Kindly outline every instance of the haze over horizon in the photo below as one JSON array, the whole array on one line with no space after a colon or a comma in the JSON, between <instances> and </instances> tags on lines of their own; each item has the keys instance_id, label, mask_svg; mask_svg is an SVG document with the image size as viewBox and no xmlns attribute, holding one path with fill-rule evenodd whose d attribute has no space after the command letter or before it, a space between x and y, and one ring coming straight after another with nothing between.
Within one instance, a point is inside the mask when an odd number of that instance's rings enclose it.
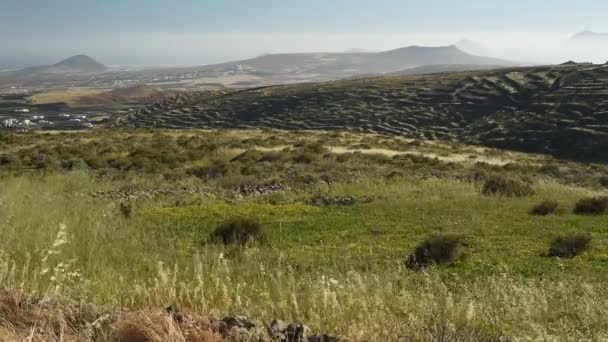
<instances>
[{"instance_id":1,"label":"haze over horizon","mask_svg":"<svg viewBox=\"0 0 608 342\"><path fill-rule=\"evenodd\" d=\"M378 0L373 2L360 0L308 1L289 2L276 0L240 1L235 0L213 1L184 0L177 3L158 0L108 0L103 2L88 0L58 0L54 1L30 0L4 0L0 5L0 40L4 46L0 60L0 70L55 63L71 55L86 54L108 65L148 66L153 65L202 65L249 58L266 53L323 52L340 52L355 48L373 51L388 50L411 45L430 46L448 46L466 38L478 48L467 52L501 58L539 63L560 63L569 60L602 63L608 60L608 49L602 46L578 45L574 48L566 42L580 31L608 32L608 24L605 20L608 4L598 0L568 1L556 0L548 7L546 1L534 0L489 1L473 0L457 3L446 0L416 1Z\"/></svg>"}]
</instances>

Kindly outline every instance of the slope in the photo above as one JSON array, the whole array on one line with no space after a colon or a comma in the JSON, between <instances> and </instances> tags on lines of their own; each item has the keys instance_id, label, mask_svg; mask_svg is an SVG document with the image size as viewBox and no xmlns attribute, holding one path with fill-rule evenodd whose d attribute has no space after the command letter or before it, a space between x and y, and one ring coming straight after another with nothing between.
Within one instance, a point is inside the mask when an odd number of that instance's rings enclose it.
<instances>
[{"instance_id":1,"label":"slope","mask_svg":"<svg viewBox=\"0 0 608 342\"><path fill-rule=\"evenodd\" d=\"M409 68L435 64L440 65L460 64L471 65L493 65L512 66L518 64L513 62L494 58L475 56L462 51L455 46L439 47L429 47L412 46L394 50L376 53L359 52L349 53L310 53L288 54L275 54L265 55L252 59L221 64L213 67L218 68L232 67L241 70L248 70L264 74L281 74L285 73L298 74L319 74L329 77L351 76L363 74L377 74L394 72Z\"/></svg>"},{"instance_id":2,"label":"slope","mask_svg":"<svg viewBox=\"0 0 608 342\"><path fill-rule=\"evenodd\" d=\"M73 76L95 74L107 71L109 68L86 55L76 55L61 61L53 65L33 67L7 72L0 72L0 81L13 81L11 82L38 80L39 81L55 80L69 76Z\"/></svg>"},{"instance_id":3,"label":"slope","mask_svg":"<svg viewBox=\"0 0 608 342\"><path fill-rule=\"evenodd\" d=\"M137 113L119 119L117 126L136 127L201 128L238 128L257 127L296 130L347 130L434 139L444 139L529 152L546 153L562 157L586 160L608 161L608 66L580 65L567 65L411 76L385 77L347 80L325 83L256 88L247 90L229 90L180 94L149 106Z\"/></svg>"}]
</instances>

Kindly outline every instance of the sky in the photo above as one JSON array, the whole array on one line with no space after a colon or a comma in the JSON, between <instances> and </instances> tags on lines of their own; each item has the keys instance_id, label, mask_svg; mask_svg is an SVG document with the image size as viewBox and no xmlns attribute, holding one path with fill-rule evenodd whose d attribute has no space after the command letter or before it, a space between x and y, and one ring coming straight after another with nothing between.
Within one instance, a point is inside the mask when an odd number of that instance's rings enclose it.
<instances>
[{"instance_id":1,"label":"sky","mask_svg":"<svg viewBox=\"0 0 608 342\"><path fill-rule=\"evenodd\" d=\"M0 0L0 69L52 63L71 55L85 53L108 65L200 65L247 58L266 53L296 52L343 51L354 48L378 51L412 45L433 46L450 45L461 39L474 40L487 53L503 58L555 62L575 53L562 48L563 43L571 36L580 31L608 32L608 0L317 0L16 0Z\"/></svg>"}]
</instances>

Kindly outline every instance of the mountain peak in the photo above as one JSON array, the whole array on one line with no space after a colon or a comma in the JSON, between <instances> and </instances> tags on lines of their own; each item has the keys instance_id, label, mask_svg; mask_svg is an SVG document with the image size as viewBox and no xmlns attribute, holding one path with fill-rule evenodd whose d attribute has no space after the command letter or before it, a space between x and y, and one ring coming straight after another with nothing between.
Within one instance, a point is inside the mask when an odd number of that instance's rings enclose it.
<instances>
[{"instance_id":1,"label":"mountain peak","mask_svg":"<svg viewBox=\"0 0 608 342\"><path fill-rule=\"evenodd\" d=\"M54 67L65 68L72 71L85 72L100 72L109 69L104 65L92 58L86 55L82 54L70 57L52 66Z\"/></svg>"},{"instance_id":2,"label":"mountain peak","mask_svg":"<svg viewBox=\"0 0 608 342\"><path fill-rule=\"evenodd\" d=\"M578 33L571 37L571 40L590 39L600 38L604 38L608 37L608 33L599 33L589 30L585 30Z\"/></svg>"}]
</instances>

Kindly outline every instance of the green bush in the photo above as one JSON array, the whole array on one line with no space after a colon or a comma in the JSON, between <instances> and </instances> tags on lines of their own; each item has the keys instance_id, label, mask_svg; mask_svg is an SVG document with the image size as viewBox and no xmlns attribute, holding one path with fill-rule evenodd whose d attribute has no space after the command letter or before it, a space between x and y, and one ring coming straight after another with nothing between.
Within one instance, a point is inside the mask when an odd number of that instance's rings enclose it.
<instances>
[{"instance_id":1,"label":"green bush","mask_svg":"<svg viewBox=\"0 0 608 342\"><path fill-rule=\"evenodd\" d=\"M534 192L531 185L519 179L501 175L491 175L484 183L482 189L482 194L490 196L520 197L531 196Z\"/></svg>"},{"instance_id":2,"label":"green bush","mask_svg":"<svg viewBox=\"0 0 608 342\"><path fill-rule=\"evenodd\" d=\"M605 213L608 209L608 197L596 197L594 198L586 198L579 200L576 204L574 211L575 214L586 215L600 215Z\"/></svg>"},{"instance_id":3,"label":"green bush","mask_svg":"<svg viewBox=\"0 0 608 342\"><path fill-rule=\"evenodd\" d=\"M551 243L549 249L548 256L550 257L571 258L576 256L590 248L591 237L589 234L581 233L576 234L571 234L560 236L554 239Z\"/></svg>"},{"instance_id":4,"label":"green bush","mask_svg":"<svg viewBox=\"0 0 608 342\"><path fill-rule=\"evenodd\" d=\"M536 205L531 209L530 213L531 215L544 216L556 213L559 206L557 202L549 200L546 200Z\"/></svg>"},{"instance_id":5,"label":"green bush","mask_svg":"<svg viewBox=\"0 0 608 342\"><path fill-rule=\"evenodd\" d=\"M210 235L210 241L217 243L222 243L225 245L230 245L237 244L243 246L249 243L258 242L263 240L263 233L261 224L257 220L250 218L231 218L221 223Z\"/></svg>"},{"instance_id":6,"label":"green bush","mask_svg":"<svg viewBox=\"0 0 608 342\"><path fill-rule=\"evenodd\" d=\"M410 268L417 269L433 265L446 264L453 262L460 256L460 248L462 240L461 236L453 234L438 234L430 237L418 245L408 257L405 264Z\"/></svg>"}]
</instances>

